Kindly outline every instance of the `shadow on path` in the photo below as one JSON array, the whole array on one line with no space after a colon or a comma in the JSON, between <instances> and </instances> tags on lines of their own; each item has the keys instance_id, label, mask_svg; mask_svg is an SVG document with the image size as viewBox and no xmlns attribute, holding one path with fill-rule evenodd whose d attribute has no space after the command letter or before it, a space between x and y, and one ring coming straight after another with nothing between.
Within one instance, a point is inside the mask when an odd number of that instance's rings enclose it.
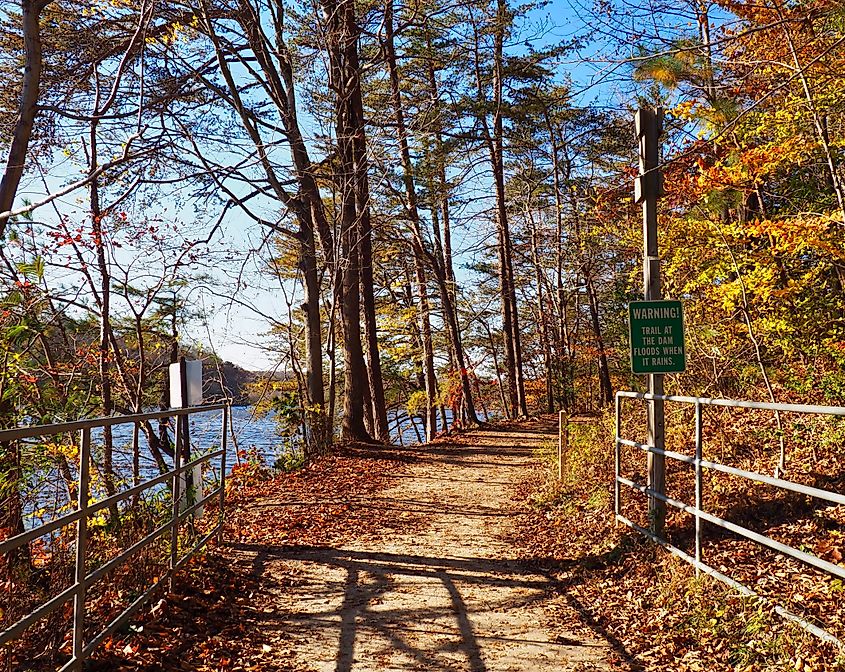
<instances>
[{"instance_id":1,"label":"shadow on path","mask_svg":"<svg viewBox=\"0 0 845 672\"><path fill-rule=\"evenodd\" d=\"M556 422L534 422L506 428L487 426L447 441L417 447L389 449L394 460L405 463L390 488L349 502L379 532L374 536L352 534L342 547L235 543L229 546L253 567L254 576L275 593L271 606L253 617L271 642L284 642L293 661L317 672L390 672L402 670L566 672L608 670L608 656L627 662L627 669L639 670L621 644L552 577L561 569L571 569L574 577L587 569L583 562L560 563L544 557L527 562L516 558L506 538L524 504L514 499L514 487L537 462L536 450L556 438ZM355 447L356 456L366 458L382 455L385 448ZM549 613L562 609L566 618L550 623ZM594 565L609 561L604 557L589 559ZM286 505L281 504L277 515L285 515Z\"/></svg>"},{"instance_id":2,"label":"shadow on path","mask_svg":"<svg viewBox=\"0 0 845 672\"><path fill-rule=\"evenodd\" d=\"M556 650L561 657L566 657L571 649L597 648L612 649L632 672L642 669L617 639L594 620L587 609L550 577L551 570L573 569L604 564L609 554L579 562L539 559L528 562L512 559L492 559L472 557L443 557L313 546L271 546L237 543L230 548L253 555L253 569L257 578L263 577L272 563L293 561L313 566L315 574L326 578L322 585L309 585L309 596L325 604L325 609L303 613L266 613L259 616L264 628L286 632L293 625L299 634L309 638L327 637L338 642L333 672L352 672L356 659L356 644L363 638L380 637L417 664L421 670L455 670L453 662L437 660L435 651L419 645L413 634L440 635L451 641L449 648L461 652L465 665L460 668L476 672L487 672L484 654L485 642L494 642L517 646L535 645ZM486 611L501 612L542 602L553 592L562 594L566 602L596 636L597 643L587 643L572 637L560 636L554 641L499 634L479 633L473 623L474 612L463 595L474 585L504 589L496 601L485 605ZM399 590L403 578L422 580L431 588L436 583L448 598L435 605L422 603L394 605L392 600L385 600L389 592ZM339 602L332 603L337 594L343 596ZM377 611L371 605L381 605Z\"/></svg>"}]
</instances>

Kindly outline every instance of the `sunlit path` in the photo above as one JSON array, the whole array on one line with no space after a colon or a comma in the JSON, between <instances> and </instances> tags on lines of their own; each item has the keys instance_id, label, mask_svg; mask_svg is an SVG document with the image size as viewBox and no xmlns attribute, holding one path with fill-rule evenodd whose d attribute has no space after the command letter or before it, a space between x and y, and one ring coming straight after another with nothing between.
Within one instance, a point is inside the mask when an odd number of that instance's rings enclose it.
<instances>
[{"instance_id":1,"label":"sunlit path","mask_svg":"<svg viewBox=\"0 0 845 672\"><path fill-rule=\"evenodd\" d=\"M553 634L546 628L548 578L539 570L517 560L505 539L517 506L512 500L512 487L534 460L533 451L554 436L554 427L534 423L514 432L486 430L474 432L468 444L439 444L418 450L419 458L394 478L391 486L368 503L384 521L406 518L414 521L381 541L349 543L338 547L271 547L254 544L233 544L232 552L250 560L266 586L274 586L270 609L264 608L262 628L269 641L283 643L284 656L298 669L337 672L368 670L602 670L611 647L580 628L578 633Z\"/></svg>"}]
</instances>

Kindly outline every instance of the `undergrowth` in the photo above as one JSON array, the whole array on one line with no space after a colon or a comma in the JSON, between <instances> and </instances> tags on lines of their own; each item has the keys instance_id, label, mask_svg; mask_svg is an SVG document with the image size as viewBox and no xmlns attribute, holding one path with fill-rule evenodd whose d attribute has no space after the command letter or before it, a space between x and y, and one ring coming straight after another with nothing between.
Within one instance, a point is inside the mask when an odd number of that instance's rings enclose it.
<instances>
[{"instance_id":1,"label":"undergrowth","mask_svg":"<svg viewBox=\"0 0 845 672\"><path fill-rule=\"evenodd\" d=\"M519 541L527 556L554 560L562 598L594 624L594 631L617 643L613 652L622 669L645 670L772 672L788 670L806 672L845 670L842 652L775 613L773 603L741 596L733 589L707 576L697 577L693 568L628 528L613 522L613 447L614 421L611 413L600 417L571 421L563 455L562 478L558 478L558 442L550 441L537 453L542 465L521 493L533 506L519 523ZM743 547L735 546L726 535L710 534L706 557L716 568L757 588L773 566ZM810 595L829 600L831 613L839 613L839 599L833 583L831 590L810 592L807 580L798 596L808 603ZM635 481L645 482L645 455L628 455L623 467ZM626 507L645 509L644 498L634 492L625 503ZM671 518L672 532L682 542L686 538L679 518ZM802 604L785 595L786 607L799 612ZM682 438L684 429L676 422L666 432ZM751 567L758 567L758 576L751 575Z\"/></svg>"}]
</instances>

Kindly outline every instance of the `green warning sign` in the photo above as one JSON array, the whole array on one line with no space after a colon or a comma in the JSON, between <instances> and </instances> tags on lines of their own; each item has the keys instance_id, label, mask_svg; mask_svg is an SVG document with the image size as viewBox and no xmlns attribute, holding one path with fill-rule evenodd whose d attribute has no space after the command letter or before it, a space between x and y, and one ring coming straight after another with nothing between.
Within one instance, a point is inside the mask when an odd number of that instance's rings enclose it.
<instances>
[{"instance_id":1,"label":"green warning sign","mask_svg":"<svg viewBox=\"0 0 845 672\"><path fill-rule=\"evenodd\" d=\"M630 348L632 371L636 374L669 373L683 372L686 367L682 302L675 300L664 300L660 301L638 301L629 303L629 322Z\"/></svg>"}]
</instances>

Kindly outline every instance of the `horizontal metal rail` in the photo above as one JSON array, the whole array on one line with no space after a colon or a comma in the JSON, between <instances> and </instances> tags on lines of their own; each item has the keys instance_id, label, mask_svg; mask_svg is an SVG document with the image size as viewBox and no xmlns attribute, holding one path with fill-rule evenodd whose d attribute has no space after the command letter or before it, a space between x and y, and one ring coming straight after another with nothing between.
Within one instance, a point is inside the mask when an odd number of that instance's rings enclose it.
<instances>
[{"instance_id":1,"label":"horizontal metal rail","mask_svg":"<svg viewBox=\"0 0 845 672\"><path fill-rule=\"evenodd\" d=\"M0 648L16 639L30 626L54 612L69 601L74 599L73 656L61 670L81 670L83 663L103 640L135 614L168 579L172 582L175 572L214 536L222 536L225 500L226 458L230 406L222 403L141 414L92 419L73 422L42 425L0 431L0 442L17 441L28 438L60 435L81 431L80 443L77 508L72 512L0 542L0 554L8 554L24 545L74 523L77 527L75 583L38 606L30 613L0 632ZM92 504L88 502L90 490L91 433L94 429L123 424L131 424L172 417L177 418L173 469ZM171 516L167 521L108 561L86 573L88 546L88 521L95 514L163 483L169 483L173 500ZM84 639L85 607L86 595L91 586L160 538L170 531L170 563L165 573L87 643ZM209 411L222 411L220 447L181 464L181 455L188 439L188 416ZM180 497L180 479L192 469L220 458L220 484L197 501L183 506ZM183 556L178 558L179 527L205 505L216 499L220 501L217 524Z\"/></svg>"},{"instance_id":2,"label":"horizontal metal rail","mask_svg":"<svg viewBox=\"0 0 845 672\"><path fill-rule=\"evenodd\" d=\"M839 566L755 532L747 528L713 515L658 492L644 485L619 477L620 482L648 496L654 497L678 509L758 543L784 555L787 555L845 580L845 567Z\"/></svg>"},{"instance_id":3,"label":"horizontal metal rail","mask_svg":"<svg viewBox=\"0 0 845 672\"><path fill-rule=\"evenodd\" d=\"M93 638L85 647L84 651L85 657L89 656L103 640L129 620L150 598L156 592L165 585L170 573L169 571L153 584L140 596L121 614L108 624L104 630ZM197 542L180 560L177 564L176 569L180 569L196 552L206 545L210 539L222 530L222 524L218 523L218 525Z\"/></svg>"},{"instance_id":4,"label":"horizontal metal rail","mask_svg":"<svg viewBox=\"0 0 845 672\"><path fill-rule=\"evenodd\" d=\"M701 460L701 467L740 477L756 482L767 484L782 489L787 490L840 505L845 505L845 495L838 493L821 489L815 487L762 474L748 471L706 460Z\"/></svg>"},{"instance_id":5,"label":"horizontal metal rail","mask_svg":"<svg viewBox=\"0 0 845 672\"><path fill-rule=\"evenodd\" d=\"M661 546L674 555L694 566L697 570L714 578L734 589L742 595L772 605L774 611L783 618L792 622L822 640L835 645L841 648L845 648L843 642L825 630L779 605L771 603L769 599L760 595L748 587L710 566L696 559L685 552L621 515L617 515L615 519L632 528Z\"/></svg>"},{"instance_id":6,"label":"horizontal metal rail","mask_svg":"<svg viewBox=\"0 0 845 672\"><path fill-rule=\"evenodd\" d=\"M76 432L88 429L94 429L126 424L184 416L204 412L227 409L229 404L223 403L212 404L130 415L123 415L86 419L62 423L26 426L10 429L0 430L0 442L13 441L31 437L52 436Z\"/></svg>"},{"instance_id":7,"label":"horizontal metal rail","mask_svg":"<svg viewBox=\"0 0 845 672\"><path fill-rule=\"evenodd\" d=\"M845 505L845 495L759 473L745 470L703 459L699 461L702 468L740 477L755 482L771 485L778 488L794 492L840 505ZM617 437L617 441L622 445L638 448L650 452L663 455L672 459L692 465L696 464L695 458L672 451L660 449L653 446Z\"/></svg>"},{"instance_id":8,"label":"horizontal metal rail","mask_svg":"<svg viewBox=\"0 0 845 672\"><path fill-rule=\"evenodd\" d=\"M614 506L616 520L638 531L695 567L747 595L763 599L751 590L722 573L714 570L702 562L702 521L715 525L785 556L791 557L836 577L845 579L845 567L832 563L705 511L702 504L703 470L708 469L804 495L839 505L845 505L845 496L839 493L703 459L703 410L705 406L750 409L845 417L845 407L768 403L619 391L616 395L616 413ZM622 399L638 399L689 404L695 406L695 457L621 437ZM693 506L621 476L621 446L631 447L670 458L695 467L695 505ZM634 523L621 512L621 484L647 496L665 503L693 516L695 520L695 557L687 554L653 533ZM825 631L775 604L775 611L817 636L845 648L845 644Z\"/></svg>"},{"instance_id":9,"label":"horizontal metal rail","mask_svg":"<svg viewBox=\"0 0 845 672\"><path fill-rule=\"evenodd\" d=\"M92 638L82 651L83 659L88 658L105 639L124 624L157 592L165 585L168 574L166 574L150 586L137 598L119 615L112 620L102 631ZM76 661L72 660L63 669L73 669L73 666Z\"/></svg>"},{"instance_id":10,"label":"horizontal metal rail","mask_svg":"<svg viewBox=\"0 0 845 672\"><path fill-rule=\"evenodd\" d=\"M143 549L158 539L166 532L170 529L171 523L168 521L134 544L124 550L119 554L87 575L83 581L84 587L89 588L112 570L119 566Z\"/></svg>"},{"instance_id":11,"label":"horizontal metal rail","mask_svg":"<svg viewBox=\"0 0 845 672\"><path fill-rule=\"evenodd\" d=\"M150 488L171 480L174 475L179 475L199 464L209 461L214 458L221 456L223 450L217 450L203 455L180 467L167 472L88 506L85 515L90 516L121 501L128 499ZM0 543L0 555L8 553L33 540L44 536L56 530L79 521L83 516L83 511L78 509L32 529L9 538Z\"/></svg>"},{"instance_id":12,"label":"horizontal metal rail","mask_svg":"<svg viewBox=\"0 0 845 672\"><path fill-rule=\"evenodd\" d=\"M0 646L3 646L23 633L26 629L39 620L47 616L63 605L77 594L78 585L71 586L41 605L28 615L0 633Z\"/></svg>"},{"instance_id":13,"label":"horizontal metal rail","mask_svg":"<svg viewBox=\"0 0 845 672\"><path fill-rule=\"evenodd\" d=\"M617 437L617 439L620 444L642 449L648 452L665 456L683 462L695 465L695 458L684 455L676 452L658 448L650 445L623 439Z\"/></svg>"},{"instance_id":14,"label":"horizontal metal rail","mask_svg":"<svg viewBox=\"0 0 845 672\"><path fill-rule=\"evenodd\" d=\"M649 400L659 400L705 406L714 406L760 410L826 415L845 417L845 407L780 403L756 402L716 398L694 397L674 395L656 395L649 393L642 393L626 391L618 391L616 397Z\"/></svg>"}]
</instances>

